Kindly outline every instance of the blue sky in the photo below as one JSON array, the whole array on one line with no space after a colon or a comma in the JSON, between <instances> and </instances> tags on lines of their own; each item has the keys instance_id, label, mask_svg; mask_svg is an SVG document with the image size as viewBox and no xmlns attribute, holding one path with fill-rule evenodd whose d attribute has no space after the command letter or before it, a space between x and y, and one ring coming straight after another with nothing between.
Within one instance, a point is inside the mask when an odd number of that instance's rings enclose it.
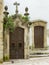
<instances>
[{"instance_id":1,"label":"blue sky","mask_svg":"<svg viewBox=\"0 0 49 65\"><path fill-rule=\"evenodd\" d=\"M7 5L8 6L8 10L10 14L11 15L15 13L15 6L12 4L17 1L19 4L20 2L20 6L18 7L19 9L19 13L24 14L26 5L29 9L29 15L30 13L29 17L30 15L30 20L33 20L31 21L38 19L44 20L44 21L48 22L47 25L48 30L49 28L49 0L4 0L4 6ZM49 42L49 37L47 40L48 44ZM31 38L29 39L33 40ZM31 37L31 35L29 36Z\"/></svg>"}]
</instances>

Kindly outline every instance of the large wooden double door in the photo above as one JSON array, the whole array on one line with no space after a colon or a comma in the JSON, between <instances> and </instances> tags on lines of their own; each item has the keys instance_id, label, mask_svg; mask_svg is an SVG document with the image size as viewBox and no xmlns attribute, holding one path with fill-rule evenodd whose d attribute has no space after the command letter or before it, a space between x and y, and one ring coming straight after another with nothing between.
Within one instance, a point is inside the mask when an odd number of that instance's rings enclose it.
<instances>
[{"instance_id":1,"label":"large wooden double door","mask_svg":"<svg viewBox=\"0 0 49 65\"><path fill-rule=\"evenodd\" d=\"M34 38L35 48L44 48L44 27L40 26L35 26L34 29Z\"/></svg>"},{"instance_id":2,"label":"large wooden double door","mask_svg":"<svg viewBox=\"0 0 49 65\"><path fill-rule=\"evenodd\" d=\"M15 32L10 32L10 51L9 49L10 53L10 59L23 59L24 57L24 29L19 27L16 27L14 31Z\"/></svg>"}]
</instances>

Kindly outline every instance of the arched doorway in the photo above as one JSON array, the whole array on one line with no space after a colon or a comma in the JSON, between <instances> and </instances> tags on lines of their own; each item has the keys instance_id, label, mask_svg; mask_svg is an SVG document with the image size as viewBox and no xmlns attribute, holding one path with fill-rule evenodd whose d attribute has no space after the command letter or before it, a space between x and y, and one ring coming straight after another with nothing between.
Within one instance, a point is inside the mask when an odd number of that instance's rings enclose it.
<instances>
[{"instance_id":1,"label":"arched doorway","mask_svg":"<svg viewBox=\"0 0 49 65\"><path fill-rule=\"evenodd\" d=\"M23 59L24 57L24 29L20 27L16 27L14 31L15 32L10 32L10 50L9 48L10 54L10 59Z\"/></svg>"},{"instance_id":2,"label":"arched doorway","mask_svg":"<svg viewBox=\"0 0 49 65\"><path fill-rule=\"evenodd\" d=\"M35 26L34 29L34 38L35 48L44 48L44 27L42 26Z\"/></svg>"}]
</instances>

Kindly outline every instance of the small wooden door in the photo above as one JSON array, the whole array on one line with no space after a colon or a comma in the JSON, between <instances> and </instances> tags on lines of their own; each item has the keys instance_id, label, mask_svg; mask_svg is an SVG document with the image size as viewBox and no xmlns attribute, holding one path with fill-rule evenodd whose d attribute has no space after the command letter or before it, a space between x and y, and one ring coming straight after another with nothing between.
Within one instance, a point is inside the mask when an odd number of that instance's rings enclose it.
<instances>
[{"instance_id":1,"label":"small wooden door","mask_svg":"<svg viewBox=\"0 0 49 65\"><path fill-rule=\"evenodd\" d=\"M24 57L24 29L19 27L18 27L16 28L15 28L14 32L10 32L10 59L23 59Z\"/></svg>"},{"instance_id":2,"label":"small wooden door","mask_svg":"<svg viewBox=\"0 0 49 65\"><path fill-rule=\"evenodd\" d=\"M34 29L34 38L35 48L44 48L44 27L40 26L35 26Z\"/></svg>"}]
</instances>

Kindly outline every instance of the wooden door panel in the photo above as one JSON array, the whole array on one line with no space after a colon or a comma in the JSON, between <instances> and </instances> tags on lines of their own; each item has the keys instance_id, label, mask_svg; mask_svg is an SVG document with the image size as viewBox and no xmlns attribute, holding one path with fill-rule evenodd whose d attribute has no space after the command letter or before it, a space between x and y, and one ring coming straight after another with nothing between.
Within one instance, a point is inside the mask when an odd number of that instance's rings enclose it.
<instances>
[{"instance_id":1,"label":"wooden door panel","mask_svg":"<svg viewBox=\"0 0 49 65\"><path fill-rule=\"evenodd\" d=\"M15 28L14 32L11 32L10 35L10 59L19 59L24 58L24 29L19 27Z\"/></svg>"},{"instance_id":2,"label":"wooden door panel","mask_svg":"<svg viewBox=\"0 0 49 65\"><path fill-rule=\"evenodd\" d=\"M44 27L40 26L35 26L34 29L34 38L35 48L43 48L44 46Z\"/></svg>"}]
</instances>

